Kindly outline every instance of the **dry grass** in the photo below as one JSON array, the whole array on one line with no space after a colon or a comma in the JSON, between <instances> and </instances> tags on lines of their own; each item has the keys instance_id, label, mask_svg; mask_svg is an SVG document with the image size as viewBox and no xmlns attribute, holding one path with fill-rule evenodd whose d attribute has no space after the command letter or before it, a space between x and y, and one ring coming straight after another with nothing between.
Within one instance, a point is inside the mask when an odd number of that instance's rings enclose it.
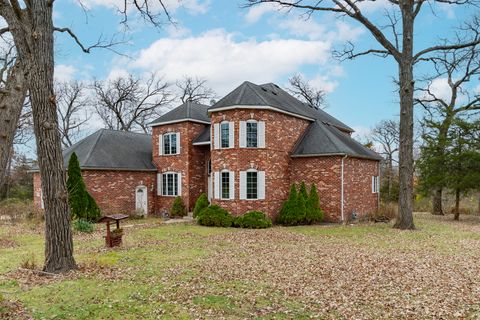
<instances>
[{"instance_id":1,"label":"dry grass","mask_svg":"<svg viewBox=\"0 0 480 320\"><path fill-rule=\"evenodd\" d=\"M22 256L42 247L41 235L30 230L21 236L14 236L15 231L0 228L0 236L11 235L18 247L0 250L0 290L10 302L15 301L28 315L38 319L137 319L176 318L195 319L298 319L304 318L339 319L475 319L480 317L480 277L477 269L480 256L480 218L474 216L462 217L462 222L453 222L451 216L437 217L420 213L416 217L417 231L396 231L387 224L364 223L355 225L342 225L291 227L277 227L265 230L248 230L209 228L192 225L153 225L137 224L125 229L125 246L117 250L104 250L101 229L88 236L75 234L77 258L81 265L81 269L68 275L53 279L18 271L21 260L11 263L18 256Z\"/></svg>"}]
</instances>

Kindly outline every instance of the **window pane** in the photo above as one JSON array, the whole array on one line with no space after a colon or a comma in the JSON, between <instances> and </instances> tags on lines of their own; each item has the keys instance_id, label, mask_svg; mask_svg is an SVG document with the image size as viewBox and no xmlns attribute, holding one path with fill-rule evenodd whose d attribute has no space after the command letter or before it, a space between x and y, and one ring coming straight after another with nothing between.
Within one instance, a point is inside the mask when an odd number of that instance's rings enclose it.
<instances>
[{"instance_id":1,"label":"window pane","mask_svg":"<svg viewBox=\"0 0 480 320\"><path fill-rule=\"evenodd\" d=\"M174 194L173 187L174 187L173 184L174 184L173 179L173 174L168 174L168 193L166 194L170 195L173 195Z\"/></svg>"},{"instance_id":2,"label":"window pane","mask_svg":"<svg viewBox=\"0 0 480 320\"><path fill-rule=\"evenodd\" d=\"M257 186L257 172L247 172L247 199L257 199L258 195Z\"/></svg>"},{"instance_id":3,"label":"window pane","mask_svg":"<svg viewBox=\"0 0 480 320\"><path fill-rule=\"evenodd\" d=\"M163 174L162 177L163 177L162 180L162 195L167 195L167 174Z\"/></svg>"},{"instance_id":4,"label":"window pane","mask_svg":"<svg viewBox=\"0 0 480 320\"><path fill-rule=\"evenodd\" d=\"M229 191L230 182L229 178L230 176L229 172L222 172L221 175L221 180L222 178L221 185L221 198L224 199L229 199L230 197L230 189Z\"/></svg>"},{"instance_id":5,"label":"window pane","mask_svg":"<svg viewBox=\"0 0 480 320\"><path fill-rule=\"evenodd\" d=\"M222 123L221 126L221 147L224 148L228 148L229 146L229 124L227 123Z\"/></svg>"},{"instance_id":6,"label":"window pane","mask_svg":"<svg viewBox=\"0 0 480 320\"><path fill-rule=\"evenodd\" d=\"M174 191L173 195L178 195L178 174L172 174L174 178Z\"/></svg>"},{"instance_id":7,"label":"window pane","mask_svg":"<svg viewBox=\"0 0 480 320\"><path fill-rule=\"evenodd\" d=\"M257 137L258 132L257 127L257 123L255 122L248 122L246 123L247 143L247 147L257 147L258 140Z\"/></svg>"},{"instance_id":8,"label":"window pane","mask_svg":"<svg viewBox=\"0 0 480 320\"><path fill-rule=\"evenodd\" d=\"M170 136L169 134L165 134L163 137L164 149L163 147L164 153L165 154L170 154Z\"/></svg>"},{"instance_id":9,"label":"window pane","mask_svg":"<svg viewBox=\"0 0 480 320\"><path fill-rule=\"evenodd\" d=\"M171 134L170 137L171 138L171 142L170 146L171 150L170 154L177 154L177 135L175 134Z\"/></svg>"}]
</instances>

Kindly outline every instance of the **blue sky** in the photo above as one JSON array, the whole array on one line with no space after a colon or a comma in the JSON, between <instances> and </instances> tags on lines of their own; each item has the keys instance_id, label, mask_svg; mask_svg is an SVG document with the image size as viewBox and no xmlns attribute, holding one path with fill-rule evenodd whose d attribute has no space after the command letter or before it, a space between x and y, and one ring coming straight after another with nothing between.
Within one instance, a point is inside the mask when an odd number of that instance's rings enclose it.
<instances>
[{"instance_id":1,"label":"blue sky","mask_svg":"<svg viewBox=\"0 0 480 320\"><path fill-rule=\"evenodd\" d=\"M330 13L315 15L306 21L298 10L287 14L268 5L249 9L241 8L242 0L166 0L177 26L166 24L161 29L155 28L132 15L126 37L129 42L114 49L130 57L120 56L108 50L96 50L89 54L82 53L73 41L65 34L56 34L56 77L60 80L78 79L82 80L105 79L129 72L139 74L155 71L166 80L172 82L185 76L195 76L207 79L210 85L221 97L246 80L257 83L272 82L285 86L289 77L295 73L301 73L313 83L327 91L328 112L362 133L382 119L392 118L398 115L398 101L393 80L397 72L396 65L392 60L375 57L365 57L352 61L339 62L331 57L331 49L340 47L347 41L352 41L360 48L377 47L368 32L361 26L348 19L341 19ZM123 2L119 0L81 0L89 9L86 15L75 0L55 1L54 18L56 26L67 26L73 29L85 44L93 43L102 35L107 38L115 34L121 35L124 29L120 24L121 19L114 6ZM416 23L417 48L425 47L441 38L452 34L454 27L470 16L469 9L460 10L447 5L436 6L433 11L426 7ZM387 1L367 2L366 13L376 22L380 23ZM419 69L420 74L428 69Z\"/></svg>"}]
</instances>

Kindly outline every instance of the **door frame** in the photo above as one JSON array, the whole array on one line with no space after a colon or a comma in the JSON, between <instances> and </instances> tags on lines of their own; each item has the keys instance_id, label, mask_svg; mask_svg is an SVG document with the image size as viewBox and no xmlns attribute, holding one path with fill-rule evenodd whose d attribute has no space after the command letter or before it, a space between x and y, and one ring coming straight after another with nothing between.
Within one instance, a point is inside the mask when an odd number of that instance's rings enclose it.
<instances>
[{"instance_id":1,"label":"door frame","mask_svg":"<svg viewBox=\"0 0 480 320\"><path fill-rule=\"evenodd\" d=\"M145 216L148 215L148 188L144 185L138 185L135 189L135 210L136 210L140 209L137 207L138 201L138 192L141 188L143 190L144 198L143 203L144 201L144 206L145 210L144 214Z\"/></svg>"}]
</instances>

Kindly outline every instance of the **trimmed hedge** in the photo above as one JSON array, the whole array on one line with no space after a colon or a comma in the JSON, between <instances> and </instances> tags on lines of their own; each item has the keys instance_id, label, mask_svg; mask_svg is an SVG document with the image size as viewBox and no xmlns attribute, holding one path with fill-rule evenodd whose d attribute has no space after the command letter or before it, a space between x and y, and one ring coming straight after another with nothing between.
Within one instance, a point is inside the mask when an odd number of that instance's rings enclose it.
<instances>
[{"instance_id":1,"label":"trimmed hedge","mask_svg":"<svg viewBox=\"0 0 480 320\"><path fill-rule=\"evenodd\" d=\"M187 215L186 209L182 199L180 196L176 197L172 205L172 207L170 211L170 217L182 217Z\"/></svg>"},{"instance_id":2,"label":"trimmed hedge","mask_svg":"<svg viewBox=\"0 0 480 320\"><path fill-rule=\"evenodd\" d=\"M289 197L284 203L278 216L276 222L279 224L290 226L295 225L303 225L321 222L324 216L319 204L319 198L316 186L312 184L309 194L304 182L301 182L299 193L297 193L295 184L292 185Z\"/></svg>"},{"instance_id":3,"label":"trimmed hedge","mask_svg":"<svg viewBox=\"0 0 480 320\"><path fill-rule=\"evenodd\" d=\"M201 210L197 217L197 222L201 225L205 226L224 227L231 227L233 222L233 218L230 213L226 210L222 208L217 205L211 205Z\"/></svg>"},{"instance_id":4,"label":"trimmed hedge","mask_svg":"<svg viewBox=\"0 0 480 320\"><path fill-rule=\"evenodd\" d=\"M209 206L209 203L207 195L204 193L202 193L197 200L193 211L193 216L194 218L197 217L200 212L205 208Z\"/></svg>"},{"instance_id":5,"label":"trimmed hedge","mask_svg":"<svg viewBox=\"0 0 480 320\"><path fill-rule=\"evenodd\" d=\"M241 216L236 217L233 222L233 226L238 228L261 229L268 228L272 226L272 220L266 216L263 212L257 211L250 211Z\"/></svg>"}]
</instances>

